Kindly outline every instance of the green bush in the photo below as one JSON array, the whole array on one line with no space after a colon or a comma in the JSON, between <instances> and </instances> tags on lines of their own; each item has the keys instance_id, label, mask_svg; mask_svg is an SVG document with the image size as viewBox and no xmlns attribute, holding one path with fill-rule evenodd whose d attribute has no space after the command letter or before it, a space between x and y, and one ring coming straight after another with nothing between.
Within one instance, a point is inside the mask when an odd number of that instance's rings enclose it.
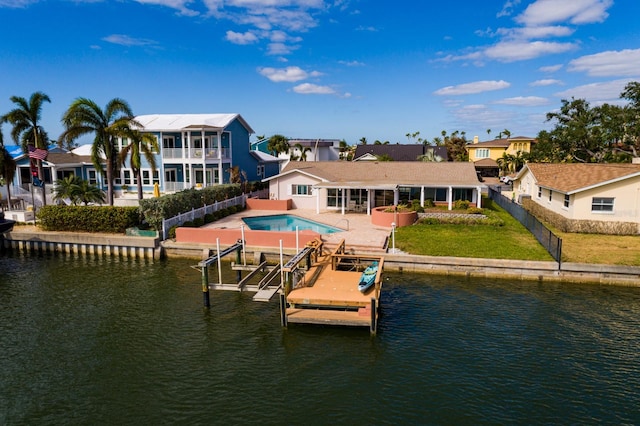
<instances>
[{"instance_id":1,"label":"green bush","mask_svg":"<svg viewBox=\"0 0 640 426\"><path fill-rule=\"evenodd\" d=\"M204 219L202 218L195 218L193 221L193 226L195 227L199 227L204 225Z\"/></svg>"},{"instance_id":2,"label":"green bush","mask_svg":"<svg viewBox=\"0 0 640 426\"><path fill-rule=\"evenodd\" d=\"M141 225L138 208L134 207L92 206L81 206L49 205L43 207L38 210L37 215L38 223L44 230L51 231L82 232L119 233L124 233L127 228Z\"/></svg>"},{"instance_id":3,"label":"green bush","mask_svg":"<svg viewBox=\"0 0 640 426\"><path fill-rule=\"evenodd\" d=\"M206 213L204 217L204 222L206 223L210 223L214 221L215 220L215 216L213 214L209 213Z\"/></svg>"},{"instance_id":4,"label":"green bush","mask_svg":"<svg viewBox=\"0 0 640 426\"><path fill-rule=\"evenodd\" d=\"M435 207L435 203L434 203L433 199L426 199L424 203L424 207L426 208L430 208Z\"/></svg>"},{"instance_id":5,"label":"green bush","mask_svg":"<svg viewBox=\"0 0 640 426\"><path fill-rule=\"evenodd\" d=\"M470 202L466 200L456 200L454 203L454 209L461 210L465 210L469 208L470 204Z\"/></svg>"},{"instance_id":6,"label":"green bush","mask_svg":"<svg viewBox=\"0 0 640 426\"><path fill-rule=\"evenodd\" d=\"M172 239L175 239L176 237L176 230L179 226L180 225L175 225L171 227L170 226L168 233L168 237Z\"/></svg>"},{"instance_id":7,"label":"green bush","mask_svg":"<svg viewBox=\"0 0 640 426\"><path fill-rule=\"evenodd\" d=\"M482 208L474 207L469 207L466 213L471 214L483 214L484 210Z\"/></svg>"}]
</instances>

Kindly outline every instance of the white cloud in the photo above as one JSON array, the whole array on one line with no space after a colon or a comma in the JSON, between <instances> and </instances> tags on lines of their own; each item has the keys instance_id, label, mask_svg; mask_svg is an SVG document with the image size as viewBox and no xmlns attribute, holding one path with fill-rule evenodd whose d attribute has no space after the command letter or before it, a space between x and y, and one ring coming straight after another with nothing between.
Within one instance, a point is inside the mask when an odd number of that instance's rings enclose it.
<instances>
[{"instance_id":1,"label":"white cloud","mask_svg":"<svg viewBox=\"0 0 640 426\"><path fill-rule=\"evenodd\" d=\"M562 64L558 64L554 65L541 67L540 66L539 71L546 73L552 73L560 70L563 66Z\"/></svg>"},{"instance_id":2,"label":"white cloud","mask_svg":"<svg viewBox=\"0 0 640 426\"><path fill-rule=\"evenodd\" d=\"M572 97L579 99L585 99L594 104L606 102L612 103L620 100L618 95L623 91L625 86L632 80L628 79L621 79L605 82L595 83L579 86L560 92L553 94L556 96L563 99L568 99Z\"/></svg>"},{"instance_id":3,"label":"white cloud","mask_svg":"<svg viewBox=\"0 0 640 426\"><path fill-rule=\"evenodd\" d=\"M554 79L541 79L530 83L529 85L533 87L539 87L555 85L561 85L565 84L560 80Z\"/></svg>"},{"instance_id":4,"label":"white cloud","mask_svg":"<svg viewBox=\"0 0 640 426\"><path fill-rule=\"evenodd\" d=\"M510 83L503 80L497 81L480 81L452 86L448 86L435 91L434 94L444 96L475 94L484 92L504 89L510 87Z\"/></svg>"},{"instance_id":5,"label":"white cloud","mask_svg":"<svg viewBox=\"0 0 640 426\"><path fill-rule=\"evenodd\" d=\"M188 16L195 16L200 14L198 12L188 7L189 4L194 3L190 0L134 0L137 2L143 4L150 4L163 6L171 8L177 10L181 15Z\"/></svg>"},{"instance_id":6,"label":"white cloud","mask_svg":"<svg viewBox=\"0 0 640 426\"><path fill-rule=\"evenodd\" d=\"M127 35L119 34L113 34L101 39L105 41L114 44L125 46L152 46L157 44L155 41L146 39L139 39L131 37Z\"/></svg>"},{"instance_id":7,"label":"white cloud","mask_svg":"<svg viewBox=\"0 0 640 426\"><path fill-rule=\"evenodd\" d=\"M301 94L324 94L322 95L330 94L334 94L336 93L334 89L328 86L322 86L314 84L308 83L303 83L298 85L293 88L294 92ZM350 96L350 94L346 94L349 96Z\"/></svg>"},{"instance_id":8,"label":"white cloud","mask_svg":"<svg viewBox=\"0 0 640 426\"><path fill-rule=\"evenodd\" d=\"M578 46L572 43L546 42L539 41L529 42L510 42L506 41L497 43L497 44L486 49L484 53L488 58L495 59L504 62L510 62L531 59L550 54L554 54L566 52L574 49Z\"/></svg>"},{"instance_id":9,"label":"white cloud","mask_svg":"<svg viewBox=\"0 0 640 426\"><path fill-rule=\"evenodd\" d=\"M607 51L596 54L584 56L573 60L569 63L568 70L571 71L586 72L588 76L601 77L636 77L640 76L640 49L627 49L619 51Z\"/></svg>"},{"instance_id":10,"label":"white cloud","mask_svg":"<svg viewBox=\"0 0 640 426\"><path fill-rule=\"evenodd\" d=\"M344 61L342 60L337 62L342 65L344 65L350 67L366 66L365 65L365 64L356 60L350 61Z\"/></svg>"},{"instance_id":11,"label":"white cloud","mask_svg":"<svg viewBox=\"0 0 640 426\"><path fill-rule=\"evenodd\" d=\"M495 16L498 17L509 16L513 13L513 8L519 4L521 0L508 0L503 6L502 10Z\"/></svg>"},{"instance_id":12,"label":"white cloud","mask_svg":"<svg viewBox=\"0 0 640 426\"><path fill-rule=\"evenodd\" d=\"M317 77L322 74L316 71L307 72L296 66L290 66L288 67L279 69L270 67L259 68L257 72L274 82L295 82L304 80L310 77Z\"/></svg>"},{"instance_id":13,"label":"white cloud","mask_svg":"<svg viewBox=\"0 0 640 426\"><path fill-rule=\"evenodd\" d=\"M613 0L572 0L568 1L548 0L537 0L528 6L524 12L516 18L516 21L527 26L535 26L546 25L557 22L563 22L567 21L575 25L605 21L608 16L607 9L613 4Z\"/></svg>"},{"instance_id":14,"label":"white cloud","mask_svg":"<svg viewBox=\"0 0 640 426\"><path fill-rule=\"evenodd\" d=\"M240 33L232 31L227 31L225 39L235 44L244 45L250 44L254 43L258 41L258 37L252 32L248 31L244 33Z\"/></svg>"},{"instance_id":15,"label":"white cloud","mask_svg":"<svg viewBox=\"0 0 640 426\"><path fill-rule=\"evenodd\" d=\"M564 26L538 26L536 27L503 28L497 30L496 34L511 39L521 39L528 40L538 38L561 37L565 37L574 33L574 29Z\"/></svg>"},{"instance_id":16,"label":"white cloud","mask_svg":"<svg viewBox=\"0 0 640 426\"><path fill-rule=\"evenodd\" d=\"M515 106L521 106L525 107L540 106L549 104L548 99L542 97L532 96L524 97L521 96L517 97L507 98L494 102L495 104L499 104Z\"/></svg>"}]
</instances>

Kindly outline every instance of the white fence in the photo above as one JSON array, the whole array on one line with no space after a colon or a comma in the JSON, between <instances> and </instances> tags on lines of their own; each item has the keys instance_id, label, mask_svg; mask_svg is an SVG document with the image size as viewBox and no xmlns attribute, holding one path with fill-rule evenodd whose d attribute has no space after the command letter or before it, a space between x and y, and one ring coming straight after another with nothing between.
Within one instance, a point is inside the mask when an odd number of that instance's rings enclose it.
<instances>
[{"instance_id":1,"label":"white fence","mask_svg":"<svg viewBox=\"0 0 640 426\"><path fill-rule=\"evenodd\" d=\"M247 198L262 198L268 196L268 189L262 189L264 190L257 191L247 194L243 194L239 196L219 202L186 212L168 219L163 219L162 230L162 240L167 239L169 229L176 225L179 226L188 221L193 221L197 218L203 218L207 214L211 214L222 209L232 206L240 205L245 206Z\"/></svg>"}]
</instances>

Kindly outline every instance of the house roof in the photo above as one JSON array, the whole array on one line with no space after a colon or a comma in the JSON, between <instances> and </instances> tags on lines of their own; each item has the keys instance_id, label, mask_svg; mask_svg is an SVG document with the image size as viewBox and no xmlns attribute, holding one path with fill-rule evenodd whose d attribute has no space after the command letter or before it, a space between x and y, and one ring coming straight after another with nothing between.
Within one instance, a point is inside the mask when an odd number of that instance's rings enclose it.
<instances>
[{"instance_id":1,"label":"house roof","mask_svg":"<svg viewBox=\"0 0 640 426\"><path fill-rule=\"evenodd\" d=\"M249 150L250 155L260 162L265 163L276 163L285 161L285 160L260 151L255 150L251 150L250 152Z\"/></svg>"},{"instance_id":2,"label":"house roof","mask_svg":"<svg viewBox=\"0 0 640 426\"><path fill-rule=\"evenodd\" d=\"M279 175L270 178L265 181L293 173L302 173L338 187L351 187L358 186L362 187L398 185L405 186L420 186L424 185L440 187L452 186L457 187L475 187L481 184L478 180L475 168L471 162L422 162L416 161L400 162L396 161L384 162L347 162L343 161L303 162L297 161L288 163Z\"/></svg>"},{"instance_id":3,"label":"house roof","mask_svg":"<svg viewBox=\"0 0 640 426\"><path fill-rule=\"evenodd\" d=\"M227 114L153 114L136 116L135 119L143 126L145 130L154 131L173 131L208 128L213 129L224 129L236 119L247 129L249 133L255 133L248 124L238 113L229 113Z\"/></svg>"},{"instance_id":4,"label":"house roof","mask_svg":"<svg viewBox=\"0 0 640 426\"><path fill-rule=\"evenodd\" d=\"M493 168L498 167L498 163L494 160L490 158L485 158L474 162L473 163L475 167L486 168Z\"/></svg>"},{"instance_id":5,"label":"house roof","mask_svg":"<svg viewBox=\"0 0 640 426\"><path fill-rule=\"evenodd\" d=\"M356 150L354 156L355 161L368 155L379 156L384 155L388 156L395 161L417 161L419 156L423 155L428 151L434 151L435 155L440 157L446 161L447 155L446 147L433 146L418 144L389 144L385 145L381 144L375 145L365 145L361 144L356 146Z\"/></svg>"},{"instance_id":6,"label":"house roof","mask_svg":"<svg viewBox=\"0 0 640 426\"><path fill-rule=\"evenodd\" d=\"M91 164L92 160L90 155L78 155L69 151L64 152L51 152L47 155L46 162L57 165L66 165L87 164Z\"/></svg>"},{"instance_id":7,"label":"house roof","mask_svg":"<svg viewBox=\"0 0 640 426\"><path fill-rule=\"evenodd\" d=\"M329 146L330 147L339 144L340 140L334 139L288 139L288 142L291 148L297 144L299 144L303 147L308 147L313 148L316 146L321 147L325 147Z\"/></svg>"},{"instance_id":8,"label":"house roof","mask_svg":"<svg viewBox=\"0 0 640 426\"><path fill-rule=\"evenodd\" d=\"M527 169L532 173L536 181L539 186L560 192L570 194L583 191L591 188L626 179L640 175L640 164L631 164L627 163L621 164L579 163L567 163L553 164L531 163L526 165L518 174L516 178L520 178Z\"/></svg>"}]
</instances>

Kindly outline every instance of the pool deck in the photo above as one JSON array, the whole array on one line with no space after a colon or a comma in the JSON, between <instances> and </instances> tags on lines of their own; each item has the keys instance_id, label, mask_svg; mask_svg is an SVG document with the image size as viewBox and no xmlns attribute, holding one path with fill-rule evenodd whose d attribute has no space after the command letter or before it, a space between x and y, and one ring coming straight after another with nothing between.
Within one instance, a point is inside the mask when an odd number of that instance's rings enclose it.
<instances>
[{"instance_id":1,"label":"pool deck","mask_svg":"<svg viewBox=\"0 0 640 426\"><path fill-rule=\"evenodd\" d=\"M371 216L364 213L348 213L343 215L338 212L322 212L317 214L315 210L295 209L286 211L258 210L249 209L226 217L204 226L202 228L216 228L239 229L244 223L241 218L247 217L264 216L288 214L315 221L326 225L343 229L343 231L330 234L322 234L322 240L328 246L334 246L344 239L347 247L353 251L383 251L391 233L391 229L371 224Z\"/></svg>"}]
</instances>

